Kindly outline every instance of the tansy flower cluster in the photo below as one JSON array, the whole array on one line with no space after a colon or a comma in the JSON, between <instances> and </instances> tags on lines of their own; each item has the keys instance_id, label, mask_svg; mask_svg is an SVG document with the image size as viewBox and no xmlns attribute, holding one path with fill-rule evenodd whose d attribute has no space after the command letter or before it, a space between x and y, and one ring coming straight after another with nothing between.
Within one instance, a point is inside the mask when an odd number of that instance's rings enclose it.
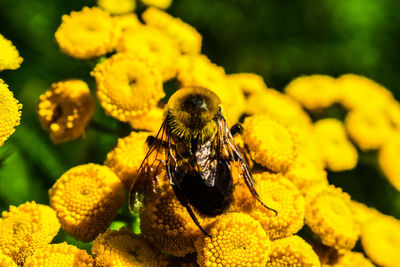
<instances>
[{"instance_id":1,"label":"tansy flower cluster","mask_svg":"<svg viewBox=\"0 0 400 267\"><path fill-rule=\"evenodd\" d=\"M112 266L186 266L346 266L399 266L400 224L398 220L353 200L348 193L328 182L329 172L350 171L356 167L359 156L367 150L378 150L377 161L390 182L400 189L400 105L386 88L367 78L348 73L337 78L324 75L299 76L287 85L283 93L268 87L259 75L251 73L227 74L224 68L215 64L201 52L202 36L195 28L155 7L149 7L141 15L141 21L134 12L135 3L131 1L98 1L97 7L87 7L64 16L54 36L62 52L81 60L93 60L97 63L91 72L97 88L91 88L83 80L71 79L57 82L39 97L38 114L40 122L55 143L65 142L83 135L95 109L90 88L107 115L131 127L129 135L116 139L116 146L104 156L104 164L87 163L66 170L49 190L50 207L28 202L3 213L0 222L0 263L6 262L29 266L43 265ZM198 223L209 235L204 234L175 194L166 172L165 162L158 160L147 173L151 182L143 186L143 181L138 181L137 173L143 161L156 161L158 151L148 156L148 137L156 134L164 119L163 108L166 104L164 84L173 79L181 86L203 86L215 92L221 100L222 112L229 126L243 121L243 132L234 137L253 175L258 199L250 191L239 166L229 165L233 183L232 202L227 212L215 217L205 217L193 210ZM142 193L131 196L137 207L140 234L130 228L133 217L123 217L126 193L132 185ZM66 243L50 244L60 227L68 234L82 242L91 242L90 254ZM333 105L340 105L346 113L344 121L334 118L314 119ZM14 102L13 114L19 115L19 107L4 84L8 104ZM142 1L146 4L166 8L168 1ZM110 230L110 224L123 221L126 227Z\"/></svg>"}]
</instances>

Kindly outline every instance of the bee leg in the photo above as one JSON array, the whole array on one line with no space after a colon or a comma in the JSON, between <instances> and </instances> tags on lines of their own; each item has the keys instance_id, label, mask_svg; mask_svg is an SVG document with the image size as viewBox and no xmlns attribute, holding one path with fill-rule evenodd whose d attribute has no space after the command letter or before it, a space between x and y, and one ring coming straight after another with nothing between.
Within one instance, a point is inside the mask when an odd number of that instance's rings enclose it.
<instances>
[{"instance_id":1,"label":"bee leg","mask_svg":"<svg viewBox=\"0 0 400 267\"><path fill-rule=\"evenodd\" d=\"M241 124L237 123L238 124L234 124L231 128L230 131L233 137L234 136L237 134L242 134L244 128L243 127Z\"/></svg>"},{"instance_id":2,"label":"bee leg","mask_svg":"<svg viewBox=\"0 0 400 267\"><path fill-rule=\"evenodd\" d=\"M189 205L188 201L182 192L180 186L179 188L179 183L175 182L174 176L171 175L171 171L168 164L167 165L167 173L170 178L170 182L175 194L177 198L184 207L185 207L193 221L203 234L211 238L213 237L200 225L200 224L197 218L192 209Z\"/></svg>"}]
</instances>

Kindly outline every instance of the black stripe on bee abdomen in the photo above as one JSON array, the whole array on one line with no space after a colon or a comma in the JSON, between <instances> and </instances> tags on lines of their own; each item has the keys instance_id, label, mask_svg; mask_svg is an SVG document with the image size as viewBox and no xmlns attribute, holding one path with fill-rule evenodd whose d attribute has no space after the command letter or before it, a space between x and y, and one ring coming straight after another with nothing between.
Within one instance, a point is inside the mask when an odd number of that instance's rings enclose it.
<instances>
[{"instance_id":1,"label":"black stripe on bee abdomen","mask_svg":"<svg viewBox=\"0 0 400 267\"><path fill-rule=\"evenodd\" d=\"M231 172L227 164L219 160L218 164L216 177L214 186L208 186L201 177L200 173L191 171L182 167L178 168L175 172L175 176L179 182L179 185L172 185L178 199L182 202L188 202L202 215L210 217L213 217L223 213L228 209L232 201L232 195L233 189Z\"/></svg>"}]
</instances>

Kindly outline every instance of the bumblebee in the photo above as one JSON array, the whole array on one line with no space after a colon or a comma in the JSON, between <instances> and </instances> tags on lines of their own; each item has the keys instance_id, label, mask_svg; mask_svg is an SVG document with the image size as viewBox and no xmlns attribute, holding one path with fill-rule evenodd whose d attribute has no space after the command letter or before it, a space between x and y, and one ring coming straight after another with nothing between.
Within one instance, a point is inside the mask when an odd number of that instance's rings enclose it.
<instances>
[{"instance_id":1,"label":"bumblebee","mask_svg":"<svg viewBox=\"0 0 400 267\"><path fill-rule=\"evenodd\" d=\"M196 210L201 216L213 217L223 213L228 210L232 201L233 187L232 168L239 168L239 171L252 195L269 210L275 211L262 203L254 187L254 181L247 165L234 141L232 133L240 131L240 127L236 125L230 130L225 119L222 114L219 97L213 92L203 87L184 87L173 94L168 102L165 110L164 119L160 129L155 137L150 136L147 140L149 150L139 170L136 182L132 184L130 191L130 204L131 211L135 205L135 199L143 184L150 182L155 179L154 173L158 173L160 168L164 168L170 183L178 200L187 210L194 222L204 234L209 235L200 225L192 209Z\"/></svg>"}]
</instances>

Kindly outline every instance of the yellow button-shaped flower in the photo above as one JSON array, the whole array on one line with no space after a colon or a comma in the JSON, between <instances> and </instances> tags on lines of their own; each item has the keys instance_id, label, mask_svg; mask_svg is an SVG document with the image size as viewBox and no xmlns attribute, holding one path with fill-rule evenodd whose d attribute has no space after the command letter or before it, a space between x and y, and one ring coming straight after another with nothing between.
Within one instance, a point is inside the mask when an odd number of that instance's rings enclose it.
<instances>
[{"instance_id":1,"label":"yellow button-shaped flower","mask_svg":"<svg viewBox=\"0 0 400 267\"><path fill-rule=\"evenodd\" d=\"M268 116L257 115L246 118L243 125L244 129L243 138L251 153L252 158L258 163L275 172L282 172L287 170L293 162L297 155L297 144L293 133L285 126L269 118Z\"/></svg>"},{"instance_id":2,"label":"yellow button-shaped flower","mask_svg":"<svg viewBox=\"0 0 400 267\"><path fill-rule=\"evenodd\" d=\"M126 122L145 114L155 107L160 100L164 97L161 74L148 54L140 54L136 55L130 54L117 54L97 65L92 73L96 80L97 86L97 95L101 105L105 109L106 113L122 121Z\"/></svg>"},{"instance_id":3,"label":"yellow button-shaped flower","mask_svg":"<svg viewBox=\"0 0 400 267\"><path fill-rule=\"evenodd\" d=\"M110 168L117 175L128 189L130 188L131 184L135 182L137 175L138 170L144 159L148 150L148 147L146 143L146 140L149 135L149 132L132 132L129 136L122 138L118 139L118 143L116 147L111 151L107 155L106 161L103 163Z\"/></svg>"},{"instance_id":4,"label":"yellow button-shaped flower","mask_svg":"<svg viewBox=\"0 0 400 267\"><path fill-rule=\"evenodd\" d=\"M15 69L19 68L23 60L20 56L18 51L12 43L12 42L7 39L2 35L0 33L0 71L7 69Z\"/></svg>"},{"instance_id":5,"label":"yellow button-shaped flower","mask_svg":"<svg viewBox=\"0 0 400 267\"><path fill-rule=\"evenodd\" d=\"M44 93L39 97L38 108L38 114L41 125L45 130L49 131L50 137L54 143L59 143L75 139L82 135L94 112L94 101L90 93L89 87L83 80L72 79L52 84L51 88Z\"/></svg>"},{"instance_id":6,"label":"yellow button-shaped flower","mask_svg":"<svg viewBox=\"0 0 400 267\"><path fill-rule=\"evenodd\" d=\"M299 236L295 235L293 236L287 237L279 239L272 241L271 245L272 247L269 261L267 262L266 266L269 267L302 266L307 267L320 267L321 265L318 256L314 251L310 244L309 244Z\"/></svg>"},{"instance_id":7,"label":"yellow button-shaped flower","mask_svg":"<svg viewBox=\"0 0 400 267\"><path fill-rule=\"evenodd\" d=\"M50 200L50 204L56 211L62 227L67 233L79 240L87 242L92 240L99 234L103 232L108 228L115 216L118 210L125 201L125 194L124 187L121 181L108 167L95 164L86 164L72 168L66 172L60 177L49 191Z\"/></svg>"},{"instance_id":8,"label":"yellow button-shaped flower","mask_svg":"<svg viewBox=\"0 0 400 267\"><path fill-rule=\"evenodd\" d=\"M136 0L97 0L97 5L112 14L117 15L123 14L131 12L135 9L136 4Z\"/></svg>"},{"instance_id":9,"label":"yellow button-shaped flower","mask_svg":"<svg viewBox=\"0 0 400 267\"><path fill-rule=\"evenodd\" d=\"M92 247L92 252L95 257L96 266L100 267L113 267L126 266L139 267L143 266L154 267L160 267L168 265L159 252L155 251L148 245L143 237L134 235L130 229L126 228L122 228L116 232L116 230L112 231L108 229L104 234L100 234L93 242Z\"/></svg>"},{"instance_id":10,"label":"yellow button-shaped flower","mask_svg":"<svg viewBox=\"0 0 400 267\"><path fill-rule=\"evenodd\" d=\"M170 35L173 39L177 40L179 46L182 53L187 54L196 53L200 53L201 49L202 40L202 36L197 32L195 28L184 22L181 19L173 17L164 11L158 9L153 7L148 7L142 15L143 19L147 25L155 26Z\"/></svg>"},{"instance_id":11,"label":"yellow button-shaped flower","mask_svg":"<svg viewBox=\"0 0 400 267\"><path fill-rule=\"evenodd\" d=\"M321 119L315 123L315 127L314 128L316 141L320 147L321 153L325 161L327 168L333 171L339 172L340 171L350 170L354 168L357 164L358 158L358 154L356 149L348 139L346 135L345 129L343 123L336 119Z\"/></svg>"},{"instance_id":12,"label":"yellow button-shaped flower","mask_svg":"<svg viewBox=\"0 0 400 267\"><path fill-rule=\"evenodd\" d=\"M351 207L350 196L342 191L340 188L329 186L310 196L312 198L307 201L306 213L305 218L306 224L310 227L313 232L319 236L323 244L339 249L352 249L359 237L360 231L359 225L354 217L353 211Z\"/></svg>"},{"instance_id":13,"label":"yellow button-shaped flower","mask_svg":"<svg viewBox=\"0 0 400 267\"><path fill-rule=\"evenodd\" d=\"M1 109L0 116L0 145L1 147L11 134L15 131L14 127L18 126L20 122L21 112L22 105L18 103L18 101L13 97L13 93L8 89L8 85L4 83L5 82L0 78L0 111Z\"/></svg>"},{"instance_id":14,"label":"yellow button-shaped flower","mask_svg":"<svg viewBox=\"0 0 400 267\"><path fill-rule=\"evenodd\" d=\"M17 207L10 206L9 211L3 211L0 220L0 254L9 255L17 264L22 265L28 257L30 257L34 252L50 243L59 230L60 224L53 209L48 206L37 204L34 202L27 202Z\"/></svg>"},{"instance_id":15,"label":"yellow button-shaped flower","mask_svg":"<svg viewBox=\"0 0 400 267\"><path fill-rule=\"evenodd\" d=\"M68 15L63 15L61 24L55 34L56 40L62 51L70 56L81 59L88 59L100 56L112 51L114 49L116 42L116 33L114 30L114 26L113 21L109 13L97 7L87 8L89 7L85 7L80 11L73 11Z\"/></svg>"},{"instance_id":16,"label":"yellow button-shaped flower","mask_svg":"<svg viewBox=\"0 0 400 267\"><path fill-rule=\"evenodd\" d=\"M71 266L92 267L94 266L94 262L93 257L89 255L86 251L78 248L65 242L58 244L52 244L48 245L41 249L37 251L25 262L24 266L28 267L47 266L52 266L67 267Z\"/></svg>"},{"instance_id":17,"label":"yellow button-shaped flower","mask_svg":"<svg viewBox=\"0 0 400 267\"><path fill-rule=\"evenodd\" d=\"M400 221L392 217L383 215L371 221L370 221L363 226L361 234L361 242L365 252L369 258L370 258L376 263L381 266L393 267L400 266Z\"/></svg>"},{"instance_id":18,"label":"yellow button-shaped flower","mask_svg":"<svg viewBox=\"0 0 400 267\"><path fill-rule=\"evenodd\" d=\"M378 160L381 168L383 172L388 180L396 189L400 191L400 164L399 166L400 158L400 134L395 134L384 143L379 152Z\"/></svg>"},{"instance_id":19,"label":"yellow button-shaped flower","mask_svg":"<svg viewBox=\"0 0 400 267\"><path fill-rule=\"evenodd\" d=\"M218 217L214 223L209 226L209 232L212 237L201 235L195 244L197 253L197 261L200 266L265 266L270 254L271 243L265 232L258 221L255 220L248 215L243 213L228 213Z\"/></svg>"},{"instance_id":20,"label":"yellow button-shaped flower","mask_svg":"<svg viewBox=\"0 0 400 267\"><path fill-rule=\"evenodd\" d=\"M336 84L336 80L332 77L325 75L311 75L309 76L302 76L295 79L290 82L284 89L287 94L292 97L306 108L309 110L314 110L326 108L339 101L340 92Z\"/></svg>"}]
</instances>

